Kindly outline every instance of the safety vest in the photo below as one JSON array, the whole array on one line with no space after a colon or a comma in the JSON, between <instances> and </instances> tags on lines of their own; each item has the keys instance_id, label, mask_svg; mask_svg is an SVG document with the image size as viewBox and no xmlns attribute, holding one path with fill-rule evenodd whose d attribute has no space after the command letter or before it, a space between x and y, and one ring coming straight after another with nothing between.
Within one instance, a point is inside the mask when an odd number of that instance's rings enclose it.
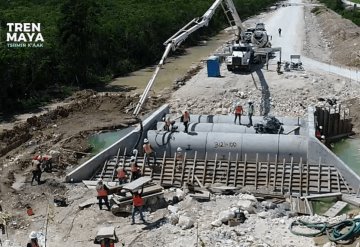
<instances>
[{"instance_id":1,"label":"safety vest","mask_svg":"<svg viewBox=\"0 0 360 247\"><path fill-rule=\"evenodd\" d=\"M109 241L103 240L101 241L100 244L101 247L114 247L115 245L114 246L114 241L110 239L111 240L106 239ZM105 244L108 243L108 245Z\"/></svg>"},{"instance_id":2,"label":"safety vest","mask_svg":"<svg viewBox=\"0 0 360 247\"><path fill-rule=\"evenodd\" d=\"M117 174L117 177L121 179L126 178L126 172L122 169L120 169Z\"/></svg>"},{"instance_id":3,"label":"safety vest","mask_svg":"<svg viewBox=\"0 0 360 247\"><path fill-rule=\"evenodd\" d=\"M139 195L134 195L133 198L133 205L137 207L142 206L144 205L143 198Z\"/></svg>"},{"instance_id":4,"label":"safety vest","mask_svg":"<svg viewBox=\"0 0 360 247\"><path fill-rule=\"evenodd\" d=\"M235 109L235 113L237 114L241 114L243 110L242 106L237 106Z\"/></svg>"},{"instance_id":5,"label":"safety vest","mask_svg":"<svg viewBox=\"0 0 360 247\"><path fill-rule=\"evenodd\" d=\"M183 114L183 122L189 122L190 118L190 116L188 112L187 112Z\"/></svg>"},{"instance_id":6,"label":"safety vest","mask_svg":"<svg viewBox=\"0 0 360 247\"><path fill-rule=\"evenodd\" d=\"M150 144L145 144L144 143L143 148L145 152L145 153L149 154L153 152Z\"/></svg>"},{"instance_id":7,"label":"safety vest","mask_svg":"<svg viewBox=\"0 0 360 247\"><path fill-rule=\"evenodd\" d=\"M101 188L97 189L98 195L99 197L103 197L108 195L107 190L102 186Z\"/></svg>"},{"instance_id":8,"label":"safety vest","mask_svg":"<svg viewBox=\"0 0 360 247\"><path fill-rule=\"evenodd\" d=\"M32 239L31 241L31 247L40 247L36 241L35 243Z\"/></svg>"}]
</instances>

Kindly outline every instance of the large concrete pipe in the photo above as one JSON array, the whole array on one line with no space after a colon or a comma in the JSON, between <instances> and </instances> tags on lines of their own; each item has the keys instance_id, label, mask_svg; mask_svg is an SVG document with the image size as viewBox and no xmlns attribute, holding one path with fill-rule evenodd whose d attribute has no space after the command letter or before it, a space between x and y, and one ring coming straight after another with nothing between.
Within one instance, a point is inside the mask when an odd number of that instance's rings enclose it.
<instances>
[{"instance_id":1,"label":"large concrete pipe","mask_svg":"<svg viewBox=\"0 0 360 247\"><path fill-rule=\"evenodd\" d=\"M189 132L219 132L224 133L222 132L229 133L252 133L252 134L256 133L255 129L253 127L249 127L242 125L235 124L221 123L217 124L209 123L195 123L191 122L188 128ZM178 122L176 124L178 132L179 131L184 131L185 129L184 125L182 123ZM163 130L163 128L165 124L164 122L158 122L157 125L157 130Z\"/></svg>"},{"instance_id":2,"label":"large concrete pipe","mask_svg":"<svg viewBox=\"0 0 360 247\"><path fill-rule=\"evenodd\" d=\"M233 123L234 121L235 116L233 115L192 115L191 113L190 118L190 122L197 123ZM299 118L283 117L276 117L277 119L285 125L294 126L304 126L304 122L303 120ZM260 123L264 120L262 116L253 116L252 118L253 124ZM167 113L166 118L170 117L171 120L178 118L174 121L180 122L180 120L179 115L173 114L168 114ZM241 120L242 124L247 125L249 122L248 116L242 116Z\"/></svg>"},{"instance_id":3,"label":"large concrete pipe","mask_svg":"<svg viewBox=\"0 0 360 247\"><path fill-rule=\"evenodd\" d=\"M231 133L238 133L255 134L256 132L253 126L249 127L242 125L226 123L190 123L188 128L189 132L208 132ZM283 133L294 135L299 135L301 129L297 126L287 126L282 125L283 129L284 129ZM177 130L178 131L184 131L185 129L184 125L180 122L176 122ZM158 122L157 125L157 130L163 130L163 128L165 124L164 122Z\"/></svg>"},{"instance_id":4,"label":"large concrete pipe","mask_svg":"<svg viewBox=\"0 0 360 247\"><path fill-rule=\"evenodd\" d=\"M173 156L178 146L187 152L187 157L192 158L197 150L197 157L201 159L205 158L206 151L209 159L214 159L217 152L219 159L227 159L230 151L233 160L238 152L240 160L244 160L246 155L248 161L255 161L258 153L258 161L267 161L268 153L273 161L276 154L280 162L284 159L288 162L293 158L294 162L299 162L301 156L304 163L306 162L307 152L307 137L302 136L288 135L253 134L229 133L207 132L193 132L188 134L181 132L169 132L149 130L147 133L150 143L156 151L161 153L166 151L168 156Z\"/></svg>"}]
</instances>

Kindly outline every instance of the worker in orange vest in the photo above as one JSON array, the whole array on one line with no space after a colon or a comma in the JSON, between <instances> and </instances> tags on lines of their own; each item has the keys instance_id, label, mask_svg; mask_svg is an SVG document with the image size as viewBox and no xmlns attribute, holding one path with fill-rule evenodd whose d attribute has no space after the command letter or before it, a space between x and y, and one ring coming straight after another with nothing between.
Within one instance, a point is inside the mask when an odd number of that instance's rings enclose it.
<instances>
[{"instance_id":1,"label":"worker in orange vest","mask_svg":"<svg viewBox=\"0 0 360 247\"><path fill-rule=\"evenodd\" d=\"M143 188L142 186L140 193L137 191L134 192L130 191L131 195L132 193L133 199L132 197L133 202L132 217L132 225L135 224L135 213L138 211L140 215L140 219L144 222L142 223L146 223L146 222L143 215L143 209L144 201L142 197L143 192Z\"/></svg>"},{"instance_id":2,"label":"worker in orange vest","mask_svg":"<svg viewBox=\"0 0 360 247\"><path fill-rule=\"evenodd\" d=\"M235 116L234 122L236 125L236 121L238 117L239 119L239 125L241 125L241 117L243 113L243 107L239 104L238 103L236 107L235 108L235 112L234 110Z\"/></svg>"},{"instance_id":3,"label":"worker in orange vest","mask_svg":"<svg viewBox=\"0 0 360 247\"><path fill-rule=\"evenodd\" d=\"M103 200L104 202L104 203L107 207L110 212L110 206L108 200L108 188L104 185L102 180L99 180L97 186L96 185L97 194L97 198L99 201L99 206L100 210L102 210Z\"/></svg>"},{"instance_id":4,"label":"worker in orange vest","mask_svg":"<svg viewBox=\"0 0 360 247\"><path fill-rule=\"evenodd\" d=\"M120 185L126 183L127 183L127 179L128 177L124 167L123 166L119 166L121 167L117 168L117 177L119 181L119 183Z\"/></svg>"},{"instance_id":5,"label":"worker in orange vest","mask_svg":"<svg viewBox=\"0 0 360 247\"><path fill-rule=\"evenodd\" d=\"M185 110L181 118L181 122L183 122L183 123L185 127L185 128L184 132L187 133L188 133L188 125L190 121L190 115L188 111L186 110Z\"/></svg>"},{"instance_id":6,"label":"worker in orange vest","mask_svg":"<svg viewBox=\"0 0 360 247\"><path fill-rule=\"evenodd\" d=\"M38 242L37 233L34 231L32 231L29 236L30 240L30 241L27 245L27 247L40 247L39 243Z\"/></svg>"},{"instance_id":7,"label":"worker in orange vest","mask_svg":"<svg viewBox=\"0 0 360 247\"><path fill-rule=\"evenodd\" d=\"M155 167L156 163L156 152L154 151L147 138L144 139L143 150L145 155L145 159L148 165L149 165L149 157L152 156L153 156L153 164Z\"/></svg>"},{"instance_id":8,"label":"worker in orange vest","mask_svg":"<svg viewBox=\"0 0 360 247\"><path fill-rule=\"evenodd\" d=\"M140 177L141 177L141 173L140 169L137 164L136 159L134 156L131 156L130 162L131 172L131 181L133 181Z\"/></svg>"}]
</instances>

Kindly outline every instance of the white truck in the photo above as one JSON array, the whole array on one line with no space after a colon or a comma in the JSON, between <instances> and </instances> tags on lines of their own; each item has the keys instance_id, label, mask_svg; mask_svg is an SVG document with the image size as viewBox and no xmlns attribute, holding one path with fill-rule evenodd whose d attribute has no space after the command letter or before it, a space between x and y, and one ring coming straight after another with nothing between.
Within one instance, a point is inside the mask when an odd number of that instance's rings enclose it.
<instances>
[{"instance_id":1,"label":"white truck","mask_svg":"<svg viewBox=\"0 0 360 247\"><path fill-rule=\"evenodd\" d=\"M253 62L254 56L254 51L252 45L248 43L243 43L239 42L241 43L235 43L230 47L231 51L231 55L226 57L225 61L227 66L228 71L243 70L250 70L250 67Z\"/></svg>"}]
</instances>

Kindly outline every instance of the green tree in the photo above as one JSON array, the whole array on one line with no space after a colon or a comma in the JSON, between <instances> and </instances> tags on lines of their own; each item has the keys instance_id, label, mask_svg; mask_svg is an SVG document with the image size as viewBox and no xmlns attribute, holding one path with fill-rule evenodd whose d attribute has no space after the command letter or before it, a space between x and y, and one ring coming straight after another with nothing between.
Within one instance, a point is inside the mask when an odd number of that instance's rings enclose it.
<instances>
[{"instance_id":1,"label":"green tree","mask_svg":"<svg viewBox=\"0 0 360 247\"><path fill-rule=\"evenodd\" d=\"M62 73L64 81L71 84L76 83L80 85L88 85L91 81L91 64L94 59L94 54L91 48L94 44L97 30L97 18L99 9L94 0L67 0L61 8L61 17L59 21L59 43L61 52L60 73Z\"/></svg>"}]
</instances>

